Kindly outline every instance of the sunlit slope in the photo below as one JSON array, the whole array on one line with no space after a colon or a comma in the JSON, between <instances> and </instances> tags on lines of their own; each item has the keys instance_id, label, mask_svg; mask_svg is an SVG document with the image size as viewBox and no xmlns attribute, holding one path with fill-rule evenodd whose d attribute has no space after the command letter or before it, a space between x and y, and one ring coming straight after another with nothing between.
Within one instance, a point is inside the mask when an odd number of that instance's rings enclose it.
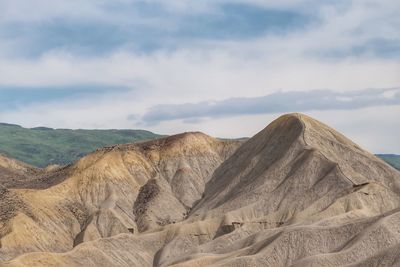
<instances>
[{"instance_id":1,"label":"sunlit slope","mask_svg":"<svg viewBox=\"0 0 400 267\"><path fill-rule=\"evenodd\" d=\"M27 252L42 251L65 252L82 243L123 233L138 233L146 230L158 228L171 223L181 221L197 200L201 198L205 187L214 170L235 150L239 143L235 141L221 141L200 133L187 133L147 142L103 148L82 158L73 165L63 168L31 172L32 180L29 187L13 180L2 183L2 207L0 211L0 260L4 261ZM145 188L150 188L154 184L158 190L150 195L146 195ZM13 171L13 164L9 169Z\"/></svg>"}]
</instances>

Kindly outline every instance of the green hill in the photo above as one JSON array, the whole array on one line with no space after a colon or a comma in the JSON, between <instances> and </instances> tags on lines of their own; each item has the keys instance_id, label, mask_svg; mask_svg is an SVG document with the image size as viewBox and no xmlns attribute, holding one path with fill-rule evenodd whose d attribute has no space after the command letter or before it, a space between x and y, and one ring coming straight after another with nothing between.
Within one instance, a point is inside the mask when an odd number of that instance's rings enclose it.
<instances>
[{"instance_id":1,"label":"green hill","mask_svg":"<svg viewBox=\"0 0 400 267\"><path fill-rule=\"evenodd\" d=\"M388 163L397 169L400 170L400 155L388 154L378 154L377 156L381 158Z\"/></svg>"},{"instance_id":2,"label":"green hill","mask_svg":"<svg viewBox=\"0 0 400 267\"><path fill-rule=\"evenodd\" d=\"M126 143L143 140L159 138L161 136L148 131L140 130L82 130L60 129L55 129L43 127L31 128L24 128L20 126L11 124L0 123L0 153L38 167L44 167L51 164L58 164L62 165L70 163L76 160L84 155L101 147L116 144Z\"/></svg>"}]
</instances>

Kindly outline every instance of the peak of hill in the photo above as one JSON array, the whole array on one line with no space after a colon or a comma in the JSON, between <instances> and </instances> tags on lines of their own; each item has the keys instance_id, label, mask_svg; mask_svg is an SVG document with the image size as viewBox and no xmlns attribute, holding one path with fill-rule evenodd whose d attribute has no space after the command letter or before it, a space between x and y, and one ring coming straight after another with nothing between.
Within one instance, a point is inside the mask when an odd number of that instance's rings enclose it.
<instances>
[{"instance_id":1,"label":"peak of hill","mask_svg":"<svg viewBox=\"0 0 400 267\"><path fill-rule=\"evenodd\" d=\"M279 217L273 219L282 222L290 221L295 214L310 205L327 193L340 195L344 192L337 189L354 188L372 183L377 183L396 192L400 192L400 183L398 172L375 156L363 150L357 145L336 131L320 122L304 115L298 114L290 114L278 118L267 127L240 147L233 156L223 163L216 171L207 186L205 196L197 206L195 216L201 213L211 216L214 212L216 216L245 207L252 205L260 214L251 214L251 216L269 216L274 213ZM294 207L289 212L287 204L282 206L282 202L287 202ZM279 208L285 209L283 218ZM245 213L238 216L250 216ZM243 221L242 217L234 220ZM334 192L329 190L339 190Z\"/></svg>"},{"instance_id":2,"label":"peak of hill","mask_svg":"<svg viewBox=\"0 0 400 267\"><path fill-rule=\"evenodd\" d=\"M256 135L245 142L216 139L201 133L187 133L134 144L116 145L99 149L67 167L27 172L36 177L29 188L9 181L1 185L0 232L0 261L5 266L230 266L380 266L400 265L400 173L380 159L364 150L338 132L318 121L301 114L288 114L277 119ZM7 170L12 170L13 164L3 164Z\"/></svg>"},{"instance_id":3,"label":"peak of hill","mask_svg":"<svg viewBox=\"0 0 400 267\"><path fill-rule=\"evenodd\" d=\"M76 130L66 129L54 129L45 127L25 128L17 125L0 123L0 153L4 154L11 157L38 167L44 167L55 164L62 165L69 164L75 161L81 157L99 148L110 145L160 138L161 136L148 131L140 130L86 130L80 129Z\"/></svg>"},{"instance_id":4,"label":"peak of hill","mask_svg":"<svg viewBox=\"0 0 400 267\"><path fill-rule=\"evenodd\" d=\"M23 185L22 184L28 185L32 180L34 180L41 171L40 169L34 167L19 161L5 156L0 154L0 186L6 186L6 187L17 184Z\"/></svg>"}]
</instances>

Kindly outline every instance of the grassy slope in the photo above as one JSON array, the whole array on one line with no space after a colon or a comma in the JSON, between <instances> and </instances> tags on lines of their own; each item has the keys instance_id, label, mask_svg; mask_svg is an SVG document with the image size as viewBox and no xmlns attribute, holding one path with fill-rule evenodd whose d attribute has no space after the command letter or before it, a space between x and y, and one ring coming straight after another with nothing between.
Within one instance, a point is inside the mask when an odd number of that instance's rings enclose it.
<instances>
[{"instance_id":1,"label":"grassy slope","mask_svg":"<svg viewBox=\"0 0 400 267\"><path fill-rule=\"evenodd\" d=\"M380 154L376 156L378 156L397 169L400 170L400 155L386 154Z\"/></svg>"},{"instance_id":2,"label":"grassy slope","mask_svg":"<svg viewBox=\"0 0 400 267\"><path fill-rule=\"evenodd\" d=\"M133 142L141 140L157 138L161 136L151 132L142 130L79 130L61 129L37 128L29 129L21 127L17 125L0 124L0 153L39 167L43 167L52 164L67 164L98 148L109 145Z\"/></svg>"}]
</instances>

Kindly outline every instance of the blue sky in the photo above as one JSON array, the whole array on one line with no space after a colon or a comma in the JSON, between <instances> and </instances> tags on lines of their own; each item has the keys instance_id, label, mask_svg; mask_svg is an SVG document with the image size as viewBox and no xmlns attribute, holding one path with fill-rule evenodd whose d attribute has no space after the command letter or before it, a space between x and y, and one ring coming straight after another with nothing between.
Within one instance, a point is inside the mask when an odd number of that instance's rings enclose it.
<instances>
[{"instance_id":1,"label":"blue sky","mask_svg":"<svg viewBox=\"0 0 400 267\"><path fill-rule=\"evenodd\" d=\"M400 153L400 143L394 133L400 130L399 114L400 60L400 2L393 0L351 0L345 1L287 0L277 1L247 0L206 0L200 1L178 0L165 1L155 0L69 0L0 0L0 121L21 124L28 127L40 126L82 128L144 128L158 132L171 134L183 131L200 130L215 136L234 137L253 135L281 113L296 111L304 112L328 123L372 151Z\"/></svg>"}]
</instances>

